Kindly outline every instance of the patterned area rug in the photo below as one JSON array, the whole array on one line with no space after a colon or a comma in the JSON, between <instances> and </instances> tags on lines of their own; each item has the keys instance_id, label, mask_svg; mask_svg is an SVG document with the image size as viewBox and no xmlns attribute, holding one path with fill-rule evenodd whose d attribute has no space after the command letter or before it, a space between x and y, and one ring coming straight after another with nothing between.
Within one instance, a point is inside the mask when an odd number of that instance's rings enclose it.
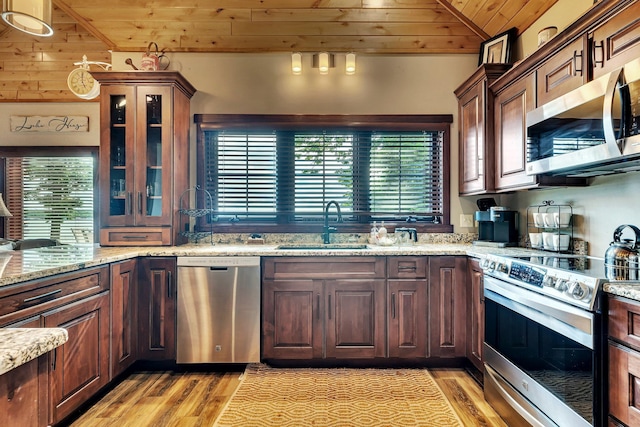
<instances>
[{"instance_id":1,"label":"patterned area rug","mask_svg":"<svg viewBox=\"0 0 640 427\"><path fill-rule=\"evenodd\" d=\"M295 369L273 368L260 364L248 365L240 385L213 427L264 427L345 426L372 427L384 426L405 427L426 426L430 427L443 426L464 426L427 369L352 369L348 368L322 369Z\"/></svg>"}]
</instances>

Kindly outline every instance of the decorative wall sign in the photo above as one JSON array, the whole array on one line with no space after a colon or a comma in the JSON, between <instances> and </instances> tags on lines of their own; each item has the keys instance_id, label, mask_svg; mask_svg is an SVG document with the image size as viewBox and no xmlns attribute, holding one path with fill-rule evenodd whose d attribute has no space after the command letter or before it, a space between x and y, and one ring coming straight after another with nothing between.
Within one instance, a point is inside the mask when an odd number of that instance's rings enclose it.
<instances>
[{"instance_id":1,"label":"decorative wall sign","mask_svg":"<svg viewBox=\"0 0 640 427\"><path fill-rule=\"evenodd\" d=\"M76 132L89 132L89 116L10 116L10 128L11 132L53 132L57 133Z\"/></svg>"}]
</instances>

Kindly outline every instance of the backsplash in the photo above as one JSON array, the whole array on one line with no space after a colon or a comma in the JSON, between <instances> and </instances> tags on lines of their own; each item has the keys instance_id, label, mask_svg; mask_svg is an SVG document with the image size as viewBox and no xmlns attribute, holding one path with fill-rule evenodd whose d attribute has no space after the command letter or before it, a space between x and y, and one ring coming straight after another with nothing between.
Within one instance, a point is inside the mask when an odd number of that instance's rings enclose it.
<instances>
[{"instance_id":1,"label":"backsplash","mask_svg":"<svg viewBox=\"0 0 640 427\"><path fill-rule=\"evenodd\" d=\"M265 245L294 244L322 244L323 238L321 233L266 233L261 235ZM476 233L418 233L418 244L469 244L478 237ZM214 244L232 244L230 245L246 244L250 239L250 233L223 233L221 234L214 234L212 240ZM353 233L335 233L331 235L332 242L337 243L368 243L369 234ZM211 244L211 240L207 237L199 240L197 244Z\"/></svg>"}]
</instances>

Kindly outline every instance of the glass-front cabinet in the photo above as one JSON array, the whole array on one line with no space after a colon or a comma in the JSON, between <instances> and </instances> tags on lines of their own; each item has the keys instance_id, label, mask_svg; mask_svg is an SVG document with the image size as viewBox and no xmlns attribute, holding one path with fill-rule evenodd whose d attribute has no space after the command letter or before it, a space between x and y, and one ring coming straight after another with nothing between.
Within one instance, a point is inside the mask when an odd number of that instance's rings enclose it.
<instances>
[{"instance_id":1,"label":"glass-front cabinet","mask_svg":"<svg viewBox=\"0 0 640 427\"><path fill-rule=\"evenodd\" d=\"M181 243L180 232L184 227L178 214L178 196L188 187L189 101L195 90L178 72L95 72L95 77L101 84L101 140L100 157L101 245L173 245Z\"/></svg>"}]
</instances>

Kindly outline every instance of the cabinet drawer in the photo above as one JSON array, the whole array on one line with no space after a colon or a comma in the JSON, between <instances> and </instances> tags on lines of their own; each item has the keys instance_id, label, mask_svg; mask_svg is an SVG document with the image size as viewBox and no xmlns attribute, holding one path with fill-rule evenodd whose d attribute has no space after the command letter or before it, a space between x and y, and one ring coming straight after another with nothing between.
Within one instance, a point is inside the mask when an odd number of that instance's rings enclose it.
<instances>
[{"instance_id":1,"label":"cabinet drawer","mask_svg":"<svg viewBox=\"0 0 640 427\"><path fill-rule=\"evenodd\" d=\"M427 276L428 258L425 256L402 256L398 257L390 257L387 259L388 269L388 277L391 279L425 279Z\"/></svg>"},{"instance_id":2,"label":"cabinet drawer","mask_svg":"<svg viewBox=\"0 0 640 427\"><path fill-rule=\"evenodd\" d=\"M163 246L171 244L171 228L165 227L112 227L101 229L100 236L101 245L108 246Z\"/></svg>"},{"instance_id":3,"label":"cabinet drawer","mask_svg":"<svg viewBox=\"0 0 640 427\"><path fill-rule=\"evenodd\" d=\"M60 275L10 286L0 290L0 327L68 303L107 290L109 286L108 273L108 266L103 266Z\"/></svg>"},{"instance_id":4,"label":"cabinet drawer","mask_svg":"<svg viewBox=\"0 0 640 427\"><path fill-rule=\"evenodd\" d=\"M263 277L271 279L320 278L324 279L337 278L345 279L354 278L385 278L385 266L386 262L384 257L276 257L272 258L266 258L263 265Z\"/></svg>"},{"instance_id":5,"label":"cabinet drawer","mask_svg":"<svg viewBox=\"0 0 640 427\"><path fill-rule=\"evenodd\" d=\"M640 425L640 402L637 397L640 393L640 353L610 342L608 346L609 352L609 414L621 421L626 425L631 426L635 426Z\"/></svg>"},{"instance_id":6,"label":"cabinet drawer","mask_svg":"<svg viewBox=\"0 0 640 427\"><path fill-rule=\"evenodd\" d=\"M608 320L608 333L609 337L613 338L634 348L640 351L640 303L634 303L633 301L611 296L609 297Z\"/></svg>"}]
</instances>

